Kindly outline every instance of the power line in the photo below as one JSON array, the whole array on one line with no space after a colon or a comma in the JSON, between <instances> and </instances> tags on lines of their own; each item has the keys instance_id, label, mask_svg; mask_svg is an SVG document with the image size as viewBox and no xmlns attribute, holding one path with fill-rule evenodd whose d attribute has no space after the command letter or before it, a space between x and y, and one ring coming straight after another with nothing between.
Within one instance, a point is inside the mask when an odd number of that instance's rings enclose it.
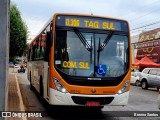
<instances>
[{"instance_id":1,"label":"power line","mask_svg":"<svg viewBox=\"0 0 160 120\"><path fill-rule=\"evenodd\" d=\"M144 10L142 9L145 8L147 6L148 8L148 4L145 5L141 7L139 8L141 9L137 8L134 12L131 12L127 14L126 14L123 16L128 16L130 14L134 14L136 12L142 11L143 10L144 11L145 10L146 11L150 10L150 8L148 9L149 8L144 9ZM154 4L160 1L158 0L154 1L153 2L149 4L149 7L153 6L151 5L156 5ZM123 17L122 15L121 17Z\"/></svg>"},{"instance_id":2,"label":"power line","mask_svg":"<svg viewBox=\"0 0 160 120\"><path fill-rule=\"evenodd\" d=\"M144 24L152 22L159 20L160 20L160 16L154 18L152 19L148 19L150 20L146 19L143 21L139 23L135 24L134 25L133 22L129 22L132 23L132 27L133 26L140 26L141 25L142 27L142 24L146 23Z\"/></svg>"},{"instance_id":3,"label":"power line","mask_svg":"<svg viewBox=\"0 0 160 120\"><path fill-rule=\"evenodd\" d=\"M137 29L143 28L149 26L159 23L160 23L160 20L155 22L142 26L132 29L130 30L133 31Z\"/></svg>"},{"instance_id":4,"label":"power line","mask_svg":"<svg viewBox=\"0 0 160 120\"><path fill-rule=\"evenodd\" d=\"M149 15L156 10L160 8L157 8L145 14L135 18L129 21L134 21L139 20L139 17L141 19L148 15Z\"/></svg>"}]
</instances>

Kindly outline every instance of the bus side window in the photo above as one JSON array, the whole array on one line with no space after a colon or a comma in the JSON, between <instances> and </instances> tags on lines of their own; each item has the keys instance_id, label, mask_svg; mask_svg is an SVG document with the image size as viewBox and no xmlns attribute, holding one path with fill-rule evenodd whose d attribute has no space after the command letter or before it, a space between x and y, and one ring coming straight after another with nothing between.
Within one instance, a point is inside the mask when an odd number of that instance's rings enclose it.
<instances>
[{"instance_id":1,"label":"bus side window","mask_svg":"<svg viewBox=\"0 0 160 120\"><path fill-rule=\"evenodd\" d=\"M35 47L37 46L33 45L32 49L31 60L34 61L35 59Z\"/></svg>"},{"instance_id":2,"label":"bus side window","mask_svg":"<svg viewBox=\"0 0 160 120\"><path fill-rule=\"evenodd\" d=\"M32 60L30 59L31 53L31 49L29 49L27 59L28 57L28 61Z\"/></svg>"},{"instance_id":3,"label":"bus side window","mask_svg":"<svg viewBox=\"0 0 160 120\"><path fill-rule=\"evenodd\" d=\"M40 49L41 41L41 37L38 37L38 39L36 41L35 56L36 60L40 60L40 53L41 55L40 51L41 53Z\"/></svg>"},{"instance_id":4,"label":"bus side window","mask_svg":"<svg viewBox=\"0 0 160 120\"><path fill-rule=\"evenodd\" d=\"M44 59L45 55L46 43L46 39L47 37L46 33L44 34L42 34L41 49L43 49L41 51L41 55L43 58Z\"/></svg>"},{"instance_id":5,"label":"bus side window","mask_svg":"<svg viewBox=\"0 0 160 120\"><path fill-rule=\"evenodd\" d=\"M39 38L39 42L38 51L39 49L38 58L39 60L43 60L44 58L44 54L46 53L44 53L46 45L45 44L46 39L46 35L44 31L40 36Z\"/></svg>"},{"instance_id":6,"label":"bus side window","mask_svg":"<svg viewBox=\"0 0 160 120\"><path fill-rule=\"evenodd\" d=\"M30 50L30 54L28 60L31 61L32 61L33 48L33 46L31 46Z\"/></svg>"}]
</instances>

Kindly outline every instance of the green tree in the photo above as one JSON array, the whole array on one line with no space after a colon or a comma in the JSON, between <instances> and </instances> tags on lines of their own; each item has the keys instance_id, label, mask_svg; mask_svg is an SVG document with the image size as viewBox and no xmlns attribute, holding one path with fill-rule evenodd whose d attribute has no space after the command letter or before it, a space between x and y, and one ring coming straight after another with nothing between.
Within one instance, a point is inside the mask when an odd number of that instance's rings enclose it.
<instances>
[{"instance_id":1,"label":"green tree","mask_svg":"<svg viewBox=\"0 0 160 120\"><path fill-rule=\"evenodd\" d=\"M16 6L17 5L12 4L10 10L10 46L9 50L10 60L14 60L16 56L22 56L25 51L27 47L26 40L27 42L27 27L23 20L22 20L20 12Z\"/></svg>"}]
</instances>

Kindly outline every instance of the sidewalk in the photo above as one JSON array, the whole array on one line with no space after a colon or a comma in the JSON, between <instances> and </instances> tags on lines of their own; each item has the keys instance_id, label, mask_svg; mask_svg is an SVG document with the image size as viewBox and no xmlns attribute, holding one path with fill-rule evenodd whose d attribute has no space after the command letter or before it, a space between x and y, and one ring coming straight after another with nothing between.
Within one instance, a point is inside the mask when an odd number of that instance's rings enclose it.
<instances>
[{"instance_id":1,"label":"sidewalk","mask_svg":"<svg viewBox=\"0 0 160 120\"><path fill-rule=\"evenodd\" d=\"M8 85L8 106L7 111L14 111L12 112L21 111L25 111L24 108L23 102L21 94L19 87L19 84L17 78L15 74L9 74ZM6 120L27 120L26 118L12 117L11 117Z\"/></svg>"},{"instance_id":2,"label":"sidewalk","mask_svg":"<svg viewBox=\"0 0 160 120\"><path fill-rule=\"evenodd\" d=\"M9 73L17 73L18 72L18 68L10 67L9 68Z\"/></svg>"},{"instance_id":3,"label":"sidewalk","mask_svg":"<svg viewBox=\"0 0 160 120\"><path fill-rule=\"evenodd\" d=\"M8 111L20 111L20 107L19 106L20 102L19 98L18 93L17 83L15 75L11 75L10 73L8 83Z\"/></svg>"}]
</instances>

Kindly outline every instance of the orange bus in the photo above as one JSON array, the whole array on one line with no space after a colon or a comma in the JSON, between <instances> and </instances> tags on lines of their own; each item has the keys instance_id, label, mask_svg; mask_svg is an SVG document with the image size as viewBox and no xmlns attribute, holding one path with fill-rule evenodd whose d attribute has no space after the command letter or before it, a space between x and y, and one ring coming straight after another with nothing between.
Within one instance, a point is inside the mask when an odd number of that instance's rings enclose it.
<instances>
[{"instance_id":1,"label":"orange bus","mask_svg":"<svg viewBox=\"0 0 160 120\"><path fill-rule=\"evenodd\" d=\"M108 105L113 105L122 106L127 105L129 94L130 85L131 65L131 43L129 26L127 21L113 18L90 15L71 14L57 13L52 17L49 21L42 29L35 39L33 40L29 46L28 63L28 77L30 84L31 89L36 89L41 96L51 105L81 106L97 106L102 107Z\"/></svg>"}]
</instances>

